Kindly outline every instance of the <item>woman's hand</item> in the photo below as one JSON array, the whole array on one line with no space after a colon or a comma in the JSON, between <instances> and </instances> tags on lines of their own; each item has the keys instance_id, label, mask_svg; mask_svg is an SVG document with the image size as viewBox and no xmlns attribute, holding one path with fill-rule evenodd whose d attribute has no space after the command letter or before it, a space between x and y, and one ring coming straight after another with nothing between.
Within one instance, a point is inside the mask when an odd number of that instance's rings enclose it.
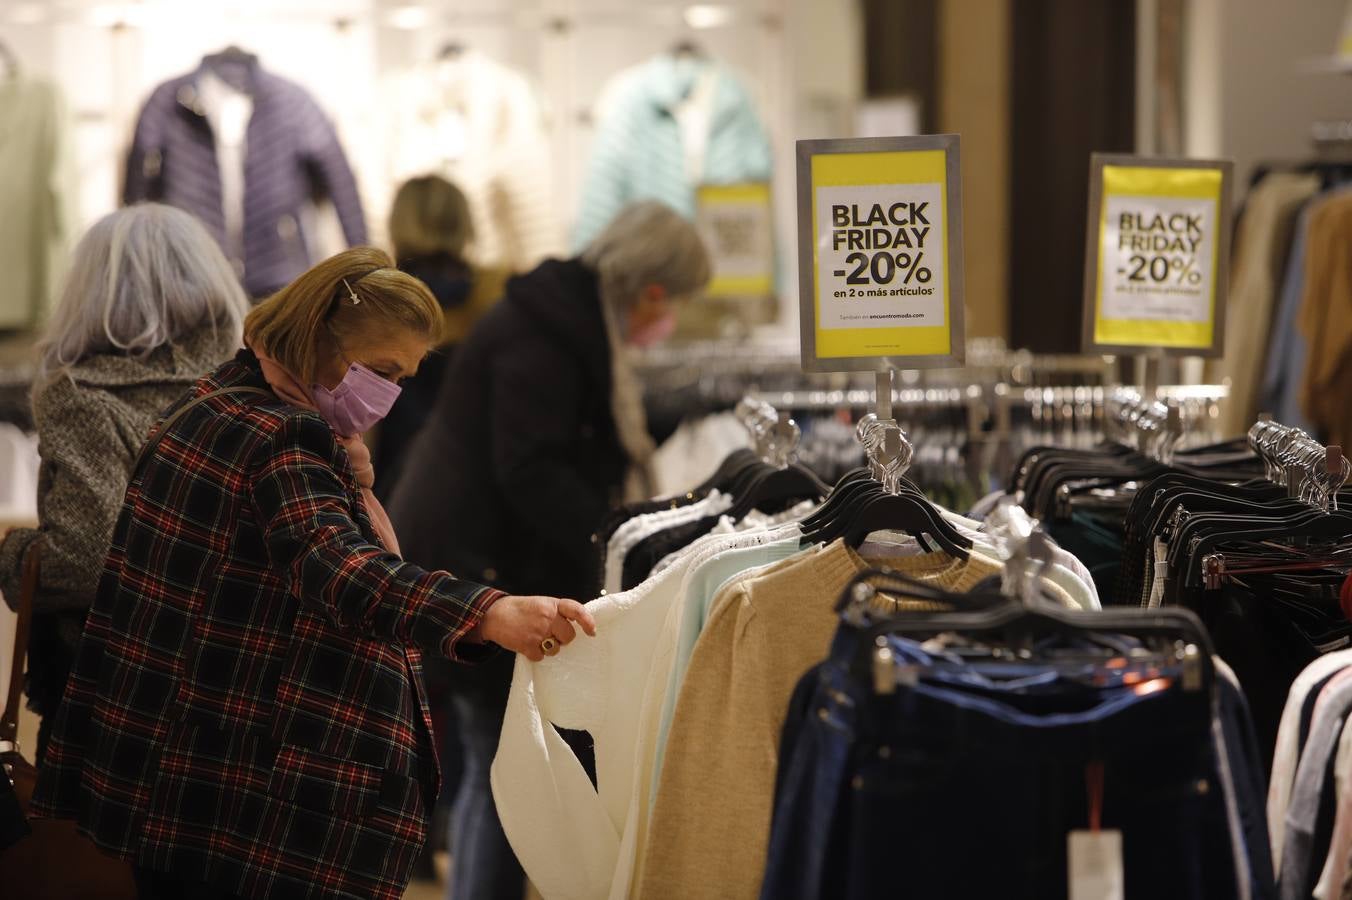
<instances>
[{"instance_id":1,"label":"woman's hand","mask_svg":"<svg viewBox=\"0 0 1352 900\"><path fill-rule=\"evenodd\" d=\"M570 644L576 636L575 623L589 636L596 636L595 622L583 605L573 600L539 596L504 596L491 605L476 631L478 637L525 656L532 661L540 661L547 655L541 645L550 638L559 646Z\"/></svg>"}]
</instances>

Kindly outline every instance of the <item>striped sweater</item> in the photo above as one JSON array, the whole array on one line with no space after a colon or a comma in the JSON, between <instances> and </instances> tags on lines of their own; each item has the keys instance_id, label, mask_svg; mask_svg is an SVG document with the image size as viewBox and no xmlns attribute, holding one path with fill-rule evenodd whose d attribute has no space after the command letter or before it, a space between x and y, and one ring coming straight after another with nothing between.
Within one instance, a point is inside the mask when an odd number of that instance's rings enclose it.
<instances>
[{"instance_id":1,"label":"striped sweater","mask_svg":"<svg viewBox=\"0 0 1352 900\"><path fill-rule=\"evenodd\" d=\"M349 244L356 246L367 242L367 232L355 180L331 122L301 86L262 70L253 56L238 60L210 55L196 71L161 84L151 95L140 114L127 164L123 201L157 200L183 209L198 217L223 247L227 247L221 181L213 135L198 88L198 80L208 69L253 96L253 112L245 135L243 259L234 261L247 290L255 297L265 296L288 283L311 265L304 215L316 193L330 198Z\"/></svg>"}]
</instances>

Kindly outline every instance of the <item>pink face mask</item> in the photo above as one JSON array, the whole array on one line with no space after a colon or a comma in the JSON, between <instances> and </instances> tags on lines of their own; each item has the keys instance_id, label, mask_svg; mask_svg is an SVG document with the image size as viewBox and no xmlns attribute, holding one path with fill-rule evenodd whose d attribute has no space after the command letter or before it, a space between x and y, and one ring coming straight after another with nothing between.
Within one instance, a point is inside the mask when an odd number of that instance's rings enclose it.
<instances>
[{"instance_id":1,"label":"pink face mask","mask_svg":"<svg viewBox=\"0 0 1352 900\"><path fill-rule=\"evenodd\" d=\"M355 363L350 365L340 384L332 391L319 384L312 385L311 390L316 407L321 415L340 436L349 437L361 434L373 427L386 416L401 393L399 386L377 375L366 367Z\"/></svg>"},{"instance_id":2,"label":"pink face mask","mask_svg":"<svg viewBox=\"0 0 1352 900\"><path fill-rule=\"evenodd\" d=\"M673 308L668 313L646 325L631 329L628 338L630 344L641 348L650 347L663 342L670 338L676 330L677 324L676 312Z\"/></svg>"}]
</instances>

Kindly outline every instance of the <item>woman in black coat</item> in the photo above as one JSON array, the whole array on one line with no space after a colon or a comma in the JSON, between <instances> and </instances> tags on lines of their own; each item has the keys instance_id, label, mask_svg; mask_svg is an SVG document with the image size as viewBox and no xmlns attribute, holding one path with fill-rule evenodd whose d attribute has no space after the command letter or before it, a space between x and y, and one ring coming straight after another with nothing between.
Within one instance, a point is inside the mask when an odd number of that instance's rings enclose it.
<instances>
[{"instance_id":1,"label":"woman in black coat","mask_svg":"<svg viewBox=\"0 0 1352 900\"><path fill-rule=\"evenodd\" d=\"M407 558L514 592L545 593L587 601L596 556L590 539L607 510L622 500L644 498L651 492L647 469L653 449L644 418L640 391L626 360L625 345L648 345L671 335L677 302L705 287L711 272L706 252L692 225L667 207L649 200L626 207L577 259L550 260L507 283L505 297L480 322L460 348L440 389L436 407L410 451L388 506ZM488 771L496 746L510 681L510 659L456 680L453 698L467 765L453 817L453 898L520 898L523 876L498 823L489 788Z\"/></svg>"}]
</instances>

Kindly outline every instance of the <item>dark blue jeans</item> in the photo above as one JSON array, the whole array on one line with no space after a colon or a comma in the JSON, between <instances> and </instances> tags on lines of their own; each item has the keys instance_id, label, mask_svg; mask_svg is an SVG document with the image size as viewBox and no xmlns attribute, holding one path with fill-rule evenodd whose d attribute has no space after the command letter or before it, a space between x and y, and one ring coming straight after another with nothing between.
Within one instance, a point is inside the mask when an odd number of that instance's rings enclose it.
<instances>
[{"instance_id":1,"label":"dark blue jeans","mask_svg":"<svg viewBox=\"0 0 1352 900\"><path fill-rule=\"evenodd\" d=\"M1244 839L1246 857L1253 884L1252 900L1268 900L1277 897L1270 848L1270 832L1266 814L1268 788L1264 774L1265 766L1260 754L1246 699L1239 689L1223 677L1218 682L1218 718L1223 734L1231 773L1235 787L1235 802Z\"/></svg>"},{"instance_id":2,"label":"dark blue jeans","mask_svg":"<svg viewBox=\"0 0 1352 900\"><path fill-rule=\"evenodd\" d=\"M854 635L842 628L831 661L814 671L816 685L800 688L787 730L776 810L763 898L846 897L953 898L957 897L1046 898L1067 895L1067 832L1087 827L1090 810L1085 775L1090 761L1104 764L1102 827L1122 830L1128 898L1232 898L1237 896L1236 864L1222 789L1214 768L1210 698L1175 687L1139 696L1131 687L1089 688L1033 666L1023 683L1013 686L983 679L941 662L935 684L924 679L889 696L876 696L846 670Z\"/></svg>"},{"instance_id":3,"label":"dark blue jeans","mask_svg":"<svg viewBox=\"0 0 1352 900\"><path fill-rule=\"evenodd\" d=\"M452 871L447 896L449 900L521 900L524 893L525 875L504 834L491 793L489 774L501 732L505 708L505 697L489 690L453 691L451 697L455 712L456 733L461 742L464 766L452 809L450 847Z\"/></svg>"}]
</instances>

